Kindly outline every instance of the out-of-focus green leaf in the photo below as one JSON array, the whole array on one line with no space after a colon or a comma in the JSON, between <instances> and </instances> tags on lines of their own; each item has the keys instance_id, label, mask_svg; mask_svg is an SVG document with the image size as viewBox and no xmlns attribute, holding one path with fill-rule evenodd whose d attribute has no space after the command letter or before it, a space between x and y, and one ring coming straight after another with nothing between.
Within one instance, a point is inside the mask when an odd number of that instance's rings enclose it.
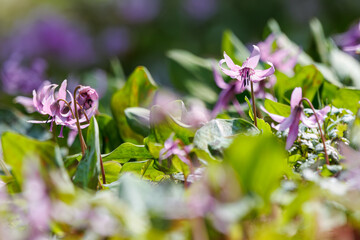
<instances>
[{"instance_id":1,"label":"out-of-focus green leaf","mask_svg":"<svg viewBox=\"0 0 360 240\"><path fill-rule=\"evenodd\" d=\"M93 117L90 122L87 133L87 137L86 142L87 148L84 155L79 164L76 171L74 178L74 183L78 186L84 188L95 189L97 188L100 170L100 156L101 152L100 151L99 130L97 122L95 117Z\"/></svg>"},{"instance_id":2,"label":"out-of-focus green leaf","mask_svg":"<svg viewBox=\"0 0 360 240\"><path fill-rule=\"evenodd\" d=\"M259 126L257 126L259 130L260 130L262 134L266 135L270 134L271 136L272 132L270 125L262 119L257 118L257 125Z\"/></svg>"},{"instance_id":3,"label":"out-of-focus green leaf","mask_svg":"<svg viewBox=\"0 0 360 240\"><path fill-rule=\"evenodd\" d=\"M143 161L141 162L129 162L123 165L121 172L120 170L121 175L127 173L133 173L137 175L141 176L145 179L147 179L153 181L159 181L161 180L165 177L163 172L159 171L154 168L153 162L149 165L148 166L148 161ZM144 166L147 166L146 170L145 172Z\"/></svg>"},{"instance_id":4,"label":"out-of-focus green leaf","mask_svg":"<svg viewBox=\"0 0 360 240\"><path fill-rule=\"evenodd\" d=\"M172 50L167 53L167 55L170 60L170 74L171 80L175 87L179 90L186 93L190 93L191 95L195 96L208 103L215 103L217 99L217 93L219 90L215 83L211 67L211 60L201 58L194 55L193 54L183 50Z\"/></svg>"},{"instance_id":5,"label":"out-of-focus green leaf","mask_svg":"<svg viewBox=\"0 0 360 240\"><path fill-rule=\"evenodd\" d=\"M124 163L129 161L132 158L145 159L149 158L153 158L153 157L147 149L146 149L144 145L137 145L130 143L123 143L117 148L109 154L103 155L103 160L104 162L111 161L115 161L120 163Z\"/></svg>"},{"instance_id":6,"label":"out-of-focus green leaf","mask_svg":"<svg viewBox=\"0 0 360 240\"><path fill-rule=\"evenodd\" d=\"M222 48L223 52L226 52L229 57L237 64L241 65L246 59L250 54L249 50L246 47L235 35L232 31L228 30L227 30L223 33L222 44Z\"/></svg>"},{"instance_id":7,"label":"out-of-focus green leaf","mask_svg":"<svg viewBox=\"0 0 360 240\"><path fill-rule=\"evenodd\" d=\"M275 102L269 99L265 99L264 104L265 109L269 112L274 114L282 116L287 117L290 115L291 111L291 107L288 105L286 105L281 103Z\"/></svg>"},{"instance_id":8,"label":"out-of-focus green leaf","mask_svg":"<svg viewBox=\"0 0 360 240\"><path fill-rule=\"evenodd\" d=\"M130 127L126 119L125 113L125 109L131 107L145 107L149 105L155 92L157 87L154 81L149 73L146 68L142 67L138 67L132 74L126 82L124 87L115 93L112 98L111 105L112 112L117 125L118 130L122 139L125 141L135 143L142 143L144 137L134 132Z\"/></svg>"},{"instance_id":9,"label":"out-of-focus green leaf","mask_svg":"<svg viewBox=\"0 0 360 240\"><path fill-rule=\"evenodd\" d=\"M275 189L279 186L282 176L288 171L287 166L286 153L282 144L281 145L276 137L269 135L249 136L241 135L234 139L233 143L224 152L224 161L231 165L238 174L238 179L242 188L243 192L250 194L256 194L261 197L267 204L270 200L270 196Z\"/></svg>"},{"instance_id":10,"label":"out-of-focus green leaf","mask_svg":"<svg viewBox=\"0 0 360 240\"><path fill-rule=\"evenodd\" d=\"M355 114L357 111L359 106L360 96L360 90L346 88L342 88L337 91L335 97L332 101L332 103L335 107L342 108L346 108L350 110Z\"/></svg>"},{"instance_id":11,"label":"out-of-focus green leaf","mask_svg":"<svg viewBox=\"0 0 360 240\"><path fill-rule=\"evenodd\" d=\"M2 136L1 140L4 159L5 163L11 168L11 173L15 178L20 189L24 180L24 170L25 162L29 162L39 160L41 165L41 174L43 178L47 180L49 185L57 186L57 184L62 184L67 187L71 187L72 186L64 168L63 162L61 158L60 149L53 142L47 141L44 142L28 138L20 134L9 132L5 132ZM57 172L58 182L52 181L50 174L54 173Z\"/></svg>"},{"instance_id":12,"label":"out-of-focus green leaf","mask_svg":"<svg viewBox=\"0 0 360 240\"><path fill-rule=\"evenodd\" d=\"M255 135L261 132L251 123L245 120L241 119L214 119L209 122L202 127L196 132L193 143L196 148L201 149L209 153L216 152L220 151L230 145L234 136L238 134Z\"/></svg>"},{"instance_id":13,"label":"out-of-focus green leaf","mask_svg":"<svg viewBox=\"0 0 360 240\"><path fill-rule=\"evenodd\" d=\"M96 119L98 123L100 136L100 143L102 151L100 152L105 153L107 153L113 150L122 143L122 141L118 131L115 131L116 127L116 123L113 118L109 116L104 114L96 115Z\"/></svg>"},{"instance_id":14,"label":"out-of-focus green leaf","mask_svg":"<svg viewBox=\"0 0 360 240\"><path fill-rule=\"evenodd\" d=\"M322 25L321 24L319 20L315 18L316 19L311 20L310 23L310 28L312 33L315 40L316 45L320 58L323 63L329 63L329 45L328 41L325 37L325 36Z\"/></svg>"},{"instance_id":15,"label":"out-of-focus green leaf","mask_svg":"<svg viewBox=\"0 0 360 240\"><path fill-rule=\"evenodd\" d=\"M249 110L248 114L252 121L253 120L254 122L254 115L251 104L250 103L249 99L245 96L245 101L247 102Z\"/></svg>"},{"instance_id":16,"label":"out-of-focus green leaf","mask_svg":"<svg viewBox=\"0 0 360 240\"><path fill-rule=\"evenodd\" d=\"M125 113L127 121L127 122L132 130L137 133L140 134L145 137L149 135L150 131L150 110L149 110L145 108L136 107L133 107L125 109Z\"/></svg>"},{"instance_id":17,"label":"out-of-focus green leaf","mask_svg":"<svg viewBox=\"0 0 360 240\"><path fill-rule=\"evenodd\" d=\"M318 90L324 81L324 78L319 70L313 65L303 66L305 67L297 66L295 69L295 73L294 77L290 78L283 74L277 74L277 82L275 86L276 96L279 101L284 102L286 97L290 98L292 91L297 87L301 87L303 92L303 97L307 98L312 102Z\"/></svg>"},{"instance_id":18,"label":"out-of-focus green leaf","mask_svg":"<svg viewBox=\"0 0 360 240\"><path fill-rule=\"evenodd\" d=\"M104 162L103 164L107 183L111 183L119 179L120 175L121 168L122 168L121 164L118 163L113 161L108 161L110 162Z\"/></svg>"},{"instance_id":19,"label":"out-of-focus green leaf","mask_svg":"<svg viewBox=\"0 0 360 240\"><path fill-rule=\"evenodd\" d=\"M151 126L151 132L150 136L151 140L159 143L163 143L170 137L171 133L175 133L175 136L183 141L183 143L187 145L191 143L192 138L193 138L195 133L191 126L185 124L179 121L173 117L163 111L163 109L159 106L156 105L151 108L150 116Z\"/></svg>"}]
</instances>

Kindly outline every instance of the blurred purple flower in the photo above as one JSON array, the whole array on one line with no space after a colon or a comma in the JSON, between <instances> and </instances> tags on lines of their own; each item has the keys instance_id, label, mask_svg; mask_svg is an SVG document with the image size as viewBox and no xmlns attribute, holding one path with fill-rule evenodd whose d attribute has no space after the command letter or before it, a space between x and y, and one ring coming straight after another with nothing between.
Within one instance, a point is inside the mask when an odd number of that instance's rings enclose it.
<instances>
[{"instance_id":1,"label":"blurred purple flower","mask_svg":"<svg viewBox=\"0 0 360 240\"><path fill-rule=\"evenodd\" d=\"M160 0L118 0L118 5L121 12L123 18L128 21L134 23L145 23L151 21L156 18L160 10L161 4Z\"/></svg>"},{"instance_id":2,"label":"blurred purple flower","mask_svg":"<svg viewBox=\"0 0 360 240\"><path fill-rule=\"evenodd\" d=\"M342 178L344 178L350 188L353 189L360 190L360 152L354 150L350 147L344 144L345 143L340 143L340 148L341 152L345 159L344 161L347 167L346 171L342 173Z\"/></svg>"},{"instance_id":3,"label":"blurred purple flower","mask_svg":"<svg viewBox=\"0 0 360 240\"><path fill-rule=\"evenodd\" d=\"M268 114L272 119L280 124L275 127L278 131L283 131L289 128L289 132L288 137L286 143L286 149L288 150L292 146L298 135L299 125L300 119L307 127L312 128L317 127L316 119L314 114L308 118L305 114L303 110L304 108L302 104L302 90L299 86L293 90L291 97L290 103L291 107L291 113L289 117L285 117L270 113L266 109L262 108L262 110ZM326 114L330 111L330 107L326 105L326 107L316 112L318 118L320 122L324 121Z\"/></svg>"},{"instance_id":4,"label":"blurred purple flower","mask_svg":"<svg viewBox=\"0 0 360 240\"><path fill-rule=\"evenodd\" d=\"M23 60L21 56L17 54L13 54L8 60L4 62L1 70L1 74L2 84L3 90L9 94L18 94L16 93L28 94L32 92L32 90L37 88L44 82L45 78L45 73L47 66L46 62L42 59L35 59L31 62L30 66L26 66L23 64Z\"/></svg>"},{"instance_id":5,"label":"blurred purple flower","mask_svg":"<svg viewBox=\"0 0 360 240\"><path fill-rule=\"evenodd\" d=\"M278 70L288 75L293 75L293 69L297 62L299 54L300 54L301 50L299 49L297 54L291 54L289 50L283 48L279 42L276 42L276 46L277 45L275 49L273 47L274 43L276 40L276 38L274 34L270 34L264 42L257 43L261 51L261 60L271 62L276 68Z\"/></svg>"},{"instance_id":6,"label":"blurred purple flower","mask_svg":"<svg viewBox=\"0 0 360 240\"><path fill-rule=\"evenodd\" d=\"M253 87L254 93L256 98L260 99L264 99L267 98L273 100L275 100L274 96L270 93L264 90L269 89L270 89L275 85L277 78L273 75L266 79L266 80L255 83L254 84L254 89ZM247 89L250 91L250 87L248 85Z\"/></svg>"},{"instance_id":7,"label":"blurred purple flower","mask_svg":"<svg viewBox=\"0 0 360 240\"><path fill-rule=\"evenodd\" d=\"M217 0L186 0L184 3L184 7L186 12L194 19L201 21L202 21L206 20L210 18L217 12L218 2Z\"/></svg>"},{"instance_id":8,"label":"blurred purple flower","mask_svg":"<svg viewBox=\"0 0 360 240\"><path fill-rule=\"evenodd\" d=\"M193 127L198 128L202 126L208 122L211 118L210 113L203 102L197 99L192 101L189 105L189 109L186 113L184 121L187 124Z\"/></svg>"},{"instance_id":9,"label":"blurred purple flower","mask_svg":"<svg viewBox=\"0 0 360 240\"><path fill-rule=\"evenodd\" d=\"M65 17L53 13L51 14L45 14L33 21L24 23L10 38L4 49L11 53L14 52L19 52L24 55L25 58L44 57L49 57L54 61L68 67L88 65L95 60L95 54L93 48L91 39L82 28L78 26L73 22L68 21Z\"/></svg>"},{"instance_id":10,"label":"blurred purple flower","mask_svg":"<svg viewBox=\"0 0 360 240\"><path fill-rule=\"evenodd\" d=\"M354 25L346 32L342 34L337 35L334 37L335 41L339 47L340 46L344 51L351 53L355 53L355 52L359 54L360 52L360 22L355 25Z\"/></svg>"},{"instance_id":11,"label":"blurred purple flower","mask_svg":"<svg viewBox=\"0 0 360 240\"><path fill-rule=\"evenodd\" d=\"M174 136L174 134L173 134L165 141L164 146L164 148L160 150L160 154L159 159L160 162L165 159L167 159L176 156L182 161L186 164L190 165L191 163L189 156L188 156L193 146L189 145L184 145L180 139L177 139L173 140Z\"/></svg>"},{"instance_id":12,"label":"blurred purple flower","mask_svg":"<svg viewBox=\"0 0 360 240\"><path fill-rule=\"evenodd\" d=\"M113 56L120 55L125 53L129 50L131 42L130 39L130 35L129 31L125 28L117 28L113 27L115 28L108 28L103 31L100 35L100 46L102 46L102 51L104 51L106 55L111 57Z\"/></svg>"}]
</instances>

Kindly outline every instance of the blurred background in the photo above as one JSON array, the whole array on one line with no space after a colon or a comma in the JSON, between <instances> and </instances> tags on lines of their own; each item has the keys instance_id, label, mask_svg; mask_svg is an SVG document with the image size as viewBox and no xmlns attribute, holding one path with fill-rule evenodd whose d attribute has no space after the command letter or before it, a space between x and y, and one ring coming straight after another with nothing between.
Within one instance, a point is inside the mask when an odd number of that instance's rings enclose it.
<instances>
[{"instance_id":1,"label":"blurred background","mask_svg":"<svg viewBox=\"0 0 360 240\"><path fill-rule=\"evenodd\" d=\"M321 21L326 35L331 36L345 31L358 20L360 11L360 1L352 0L274 0L270 1L202 0L99 0L57 1L25 0L0 0L0 49L1 83L3 91L11 95L22 94L30 94L33 89L38 87L45 78L57 83L66 78L74 85L81 81L84 73L91 71L94 76L101 81L106 81L106 73L111 70L110 59L119 59L126 75L130 74L137 65L144 65L149 69L155 80L161 84L169 85L166 52L171 49L183 49L203 57L221 58L221 41L224 30L230 29L246 44L256 43L265 39L264 29L269 19L274 18L285 33L305 50L311 52L314 44L310 38L309 21L315 17Z\"/></svg>"}]
</instances>

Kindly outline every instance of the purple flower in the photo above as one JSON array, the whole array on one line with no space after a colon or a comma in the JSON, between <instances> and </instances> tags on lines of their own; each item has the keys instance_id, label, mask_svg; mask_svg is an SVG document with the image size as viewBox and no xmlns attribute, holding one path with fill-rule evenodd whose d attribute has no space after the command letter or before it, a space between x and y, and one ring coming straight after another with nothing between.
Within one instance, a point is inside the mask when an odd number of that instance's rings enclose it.
<instances>
[{"instance_id":1,"label":"purple flower","mask_svg":"<svg viewBox=\"0 0 360 240\"><path fill-rule=\"evenodd\" d=\"M217 0L186 0L184 3L184 7L186 12L193 18L197 20L202 21L206 20L210 18L215 14L218 9L217 8L218 3Z\"/></svg>"},{"instance_id":2,"label":"purple flower","mask_svg":"<svg viewBox=\"0 0 360 240\"><path fill-rule=\"evenodd\" d=\"M42 59L36 59L31 62L30 66L25 66L22 62L22 58L19 54L14 54L6 61L5 61L1 70L1 75L3 90L10 94L14 94L21 93L26 94L31 93L32 90L39 87L43 83L45 79L45 73L47 66L46 62Z\"/></svg>"},{"instance_id":3,"label":"purple flower","mask_svg":"<svg viewBox=\"0 0 360 240\"><path fill-rule=\"evenodd\" d=\"M360 22L355 25L354 25L346 32L342 34L340 34L334 37L336 43L345 51L350 53L357 52L355 53L360 53Z\"/></svg>"},{"instance_id":4,"label":"purple flower","mask_svg":"<svg viewBox=\"0 0 360 240\"><path fill-rule=\"evenodd\" d=\"M298 135L298 130L300 119L304 125L310 128L316 127L317 125L315 114L308 118L305 114L303 110L304 108L302 104L302 90L300 87L296 87L292 93L290 102L291 108L291 112L289 117L285 117L270 113L263 108L261 109L264 111L275 121L281 123L275 127L278 131L283 131L289 128L289 132L288 137L286 143L286 149L288 150L292 146ZM326 107L316 112L318 118L320 122L323 121L326 115L330 110L330 106L326 106Z\"/></svg>"},{"instance_id":5,"label":"purple flower","mask_svg":"<svg viewBox=\"0 0 360 240\"><path fill-rule=\"evenodd\" d=\"M242 85L244 87L248 85L250 81L254 82L258 82L273 74L275 70L273 64L269 62L268 63L271 67L265 70L257 70L255 69L260 59L260 49L255 45L253 45L253 50L249 58L245 60L241 67L236 65L228 55L224 51L224 58L219 63L220 67L224 73L234 79L236 79L240 82L236 85L240 85L240 90ZM225 62L229 69L223 68L222 66Z\"/></svg>"},{"instance_id":6,"label":"purple flower","mask_svg":"<svg viewBox=\"0 0 360 240\"><path fill-rule=\"evenodd\" d=\"M96 112L98 108L98 103L99 97L96 91L92 88L88 86L82 86L78 91L77 98L76 96L76 101L80 107L79 112L80 110L79 115L80 121L85 121L85 115L86 113L88 119L90 119Z\"/></svg>"},{"instance_id":7,"label":"purple flower","mask_svg":"<svg viewBox=\"0 0 360 240\"><path fill-rule=\"evenodd\" d=\"M188 156L193 146L189 145L185 146L182 142L181 140L177 139L173 140L174 136L174 134L173 134L165 141L164 146L164 148L160 150L160 154L159 159L160 162L165 159L168 159L172 157L176 156L187 165L191 165L191 162Z\"/></svg>"},{"instance_id":8,"label":"purple flower","mask_svg":"<svg viewBox=\"0 0 360 240\"><path fill-rule=\"evenodd\" d=\"M67 67L77 67L87 65L94 62L95 58L95 54L92 41L89 35L79 26L60 15L55 13L49 13L41 16L34 21L26 21L9 39L4 50L11 53L16 52L23 54L26 59L42 56L40 57L48 58Z\"/></svg>"},{"instance_id":9,"label":"purple flower","mask_svg":"<svg viewBox=\"0 0 360 240\"><path fill-rule=\"evenodd\" d=\"M185 123L195 128L199 128L205 124L211 119L210 114L208 110L202 101L198 100L193 100L190 104L189 109L186 113L184 120Z\"/></svg>"},{"instance_id":10,"label":"purple flower","mask_svg":"<svg viewBox=\"0 0 360 240\"><path fill-rule=\"evenodd\" d=\"M275 34L270 34L264 42L257 43L261 51L261 60L271 62L276 68L277 69L284 73L288 75L293 75L293 69L297 62L299 54L300 54L301 50L299 49L297 53L298 54L292 54L289 50L282 47L280 43L281 42L276 41ZM273 47L275 40L277 46L275 50Z\"/></svg>"},{"instance_id":11,"label":"purple flower","mask_svg":"<svg viewBox=\"0 0 360 240\"><path fill-rule=\"evenodd\" d=\"M130 35L129 31L125 28L117 28L113 27L115 28L108 28L101 33L100 38L100 46L101 44L103 50L107 56L115 56L117 55L126 53L129 49L131 44Z\"/></svg>"},{"instance_id":12,"label":"purple flower","mask_svg":"<svg viewBox=\"0 0 360 240\"><path fill-rule=\"evenodd\" d=\"M128 21L134 23L144 23L148 22L152 20L158 15L160 8L160 1L158 0L121 0L117 2L120 9L122 17L123 17Z\"/></svg>"}]
</instances>

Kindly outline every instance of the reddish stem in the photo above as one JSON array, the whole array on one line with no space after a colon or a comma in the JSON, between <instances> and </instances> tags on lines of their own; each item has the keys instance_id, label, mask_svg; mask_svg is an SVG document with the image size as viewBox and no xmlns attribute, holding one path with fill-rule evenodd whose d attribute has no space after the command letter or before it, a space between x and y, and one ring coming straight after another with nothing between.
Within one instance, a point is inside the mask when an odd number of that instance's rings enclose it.
<instances>
[{"instance_id":1,"label":"reddish stem","mask_svg":"<svg viewBox=\"0 0 360 240\"><path fill-rule=\"evenodd\" d=\"M254 119L254 123L257 128L257 116L256 109L255 98L253 88L253 83L254 82L250 81L251 85L251 94L253 109Z\"/></svg>"},{"instance_id":2,"label":"reddish stem","mask_svg":"<svg viewBox=\"0 0 360 240\"><path fill-rule=\"evenodd\" d=\"M306 101L309 105L314 113L314 115L318 125L320 134L322 140L325 156L327 166L328 165L330 164L329 161L329 160L326 148L325 139L324 135L323 134L319 119L313 106L309 99L305 98L302 98L301 101Z\"/></svg>"},{"instance_id":3,"label":"reddish stem","mask_svg":"<svg viewBox=\"0 0 360 240\"><path fill-rule=\"evenodd\" d=\"M86 148L87 148L83 137L80 125L80 123L77 108L76 98L76 94L78 90L81 86L77 86L74 91L74 109L75 113L76 123L78 130L79 137L81 146L82 154L84 156Z\"/></svg>"}]
</instances>

